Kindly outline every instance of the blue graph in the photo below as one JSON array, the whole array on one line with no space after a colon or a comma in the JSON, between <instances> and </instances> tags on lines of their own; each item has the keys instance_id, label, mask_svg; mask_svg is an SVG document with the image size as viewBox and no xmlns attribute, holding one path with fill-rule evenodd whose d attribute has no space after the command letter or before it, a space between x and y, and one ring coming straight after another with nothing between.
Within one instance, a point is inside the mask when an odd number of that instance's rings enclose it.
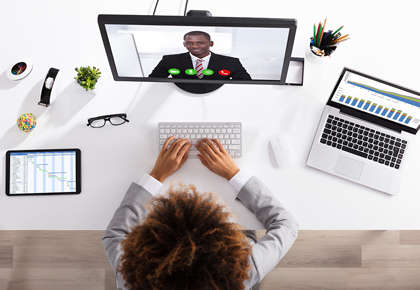
<instances>
[{"instance_id":1,"label":"blue graph","mask_svg":"<svg viewBox=\"0 0 420 290\"><path fill-rule=\"evenodd\" d=\"M397 93L390 92L376 88L363 84L355 82L349 81L346 82L348 83L358 87L371 91L390 97L399 101L401 101L415 106L420 107L420 99L409 96L402 95Z\"/></svg>"}]
</instances>

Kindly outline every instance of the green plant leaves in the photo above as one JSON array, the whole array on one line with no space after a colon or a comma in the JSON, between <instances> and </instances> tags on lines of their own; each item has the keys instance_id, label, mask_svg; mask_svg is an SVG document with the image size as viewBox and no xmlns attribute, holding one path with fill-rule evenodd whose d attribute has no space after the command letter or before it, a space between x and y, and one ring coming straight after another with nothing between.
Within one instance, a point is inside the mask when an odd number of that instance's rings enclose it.
<instances>
[{"instance_id":1,"label":"green plant leaves","mask_svg":"<svg viewBox=\"0 0 420 290\"><path fill-rule=\"evenodd\" d=\"M101 73L98 68L87 66L89 67L85 67L75 68L77 75L75 78L77 81L86 91L94 89L97 82L101 75Z\"/></svg>"}]
</instances>

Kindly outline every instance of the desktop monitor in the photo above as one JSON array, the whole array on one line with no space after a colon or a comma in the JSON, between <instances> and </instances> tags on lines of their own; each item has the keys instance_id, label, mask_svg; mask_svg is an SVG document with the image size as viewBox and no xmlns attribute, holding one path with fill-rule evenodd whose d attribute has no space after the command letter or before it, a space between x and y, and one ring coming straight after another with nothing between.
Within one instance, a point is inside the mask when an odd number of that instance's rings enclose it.
<instances>
[{"instance_id":1,"label":"desktop monitor","mask_svg":"<svg viewBox=\"0 0 420 290\"><path fill-rule=\"evenodd\" d=\"M274 84L281 85L285 84L295 36L297 23L295 19L259 18L212 17L194 16L153 16L131 15L98 15L98 23L112 73L115 81L173 82L177 84L187 83L206 84ZM210 50L210 59L206 64L204 69L194 67L194 57L202 57L206 52Z\"/></svg>"}]
</instances>

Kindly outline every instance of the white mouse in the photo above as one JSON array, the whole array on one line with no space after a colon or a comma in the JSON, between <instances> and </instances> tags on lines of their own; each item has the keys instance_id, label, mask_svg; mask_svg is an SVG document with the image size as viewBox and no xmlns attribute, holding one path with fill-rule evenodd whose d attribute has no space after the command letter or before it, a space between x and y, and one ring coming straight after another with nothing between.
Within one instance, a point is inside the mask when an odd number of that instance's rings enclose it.
<instances>
[{"instance_id":1,"label":"white mouse","mask_svg":"<svg viewBox=\"0 0 420 290\"><path fill-rule=\"evenodd\" d=\"M292 163L292 157L289 145L287 141L287 140L283 134L277 134L270 137L270 144L275 157L276 162L278 166L282 169L285 169L289 167Z\"/></svg>"}]
</instances>

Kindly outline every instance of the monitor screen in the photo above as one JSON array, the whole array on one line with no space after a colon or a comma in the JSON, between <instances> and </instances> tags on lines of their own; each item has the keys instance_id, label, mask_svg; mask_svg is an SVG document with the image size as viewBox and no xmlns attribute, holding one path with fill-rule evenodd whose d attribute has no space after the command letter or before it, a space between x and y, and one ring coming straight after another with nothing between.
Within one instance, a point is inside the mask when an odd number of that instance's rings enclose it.
<instances>
[{"instance_id":1,"label":"monitor screen","mask_svg":"<svg viewBox=\"0 0 420 290\"><path fill-rule=\"evenodd\" d=\"M338 105L347 107L358 110L364 113L398 125L410 132L418 132L420 125L420 94L416 92L391 83L387 82L347 69L345 69L331 97L330 102Z\"/></svg>"},{"instance_id":2,"label":"monitor screen","mask_svg":"<svg viewBox=\"0 0 420 290\"><path fill-rule=\"evenodd\" d=\"M162 82L235 83L284 84L291 56L296 28L296 21L291 19L238 18L220 17L166 16L99 15L98 21L111 69L115 80L120 81L151 81Z\"/></svg>"}]
</instances>

